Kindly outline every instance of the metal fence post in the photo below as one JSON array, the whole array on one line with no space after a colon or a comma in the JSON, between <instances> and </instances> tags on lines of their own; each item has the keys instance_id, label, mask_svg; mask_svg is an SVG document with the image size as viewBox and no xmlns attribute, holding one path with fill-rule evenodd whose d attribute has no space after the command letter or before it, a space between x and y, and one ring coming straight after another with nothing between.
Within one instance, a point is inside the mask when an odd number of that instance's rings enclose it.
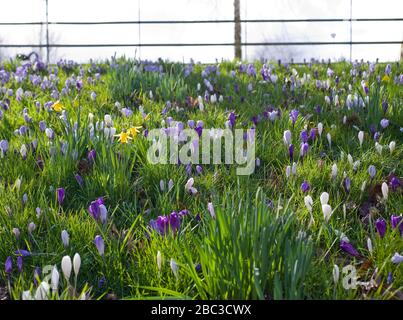
<instances>
[{"instance_id":1,"label":"metal fence post","mask_svg":"<svg viewBox=\"0 0 403 320\"><path fill-rule=\"evenodd\" d=\"M48 11L48 0L46 0L46 42L47 62L49 65L49 28Z\"/></svg>"}]
</instances>

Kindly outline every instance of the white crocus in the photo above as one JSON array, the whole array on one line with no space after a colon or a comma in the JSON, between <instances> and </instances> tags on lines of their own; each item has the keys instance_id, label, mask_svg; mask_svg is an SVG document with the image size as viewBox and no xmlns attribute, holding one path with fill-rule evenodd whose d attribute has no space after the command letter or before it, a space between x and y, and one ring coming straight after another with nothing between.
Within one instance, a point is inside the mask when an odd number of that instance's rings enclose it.
<instances>
[{"instance_id":1,"label":"white crocus","mask_svg":"<svg viewBox=\"0 0 403 320\"><path fill-rule=\"evenodd\" d=\"M367 241L367 246L368 250L372 255L373 251L373 247L372 242L370 238L368 238Z\"/></svg>"},{"instance_id":2,"label":"white crocus","mask_svg":"<svg viewBox=\"0 0 403 320\"><path fill-rule=\"evenodd\" d=\"M77 277L79 273L81 265L81 258L79 254L77 253L76 252L73 258L73 268L75 276Z\"/></svg>"},{"instance_id":3,"label":"white crocus","mask_svg":"<svg viewBox=\"0 0 403 320\"><path fill-rule=\"evenodd\" d=\"M332 166L331 171L331 175L333 179L336 179L338 171L338 169L336 164L335 162Z\"/></svg>"},{"instance_id":4,"label":"white crocus","mask_svg":"<svg viewBox=\"0 0 403 320\"><path fill-rule=\"evenodd\" d=\"M113 125L113 121L111 115L107 114L105 114L104 119L104 124L108 127L112 127Z\"/></svg>"},{"instance_id":5,"label":"white crocus","mask_svg":"<svg viewBox=\"0 0 403 320\"><path fill-rule=\"evenodd\" d=\"M318 132L319 136L321 136L323 131L323 125L320 121L317 126L318 128Z\"/></svg>"},{"instance_id":6,"label":"white crocus","mask_svg":"<svg viewBox=\"0 0 403 320\"><path fill-rule=\"evenodd\" d=\"M304 197L304 201L305 205L309 212L312 212L313 200L311 196L309 195Z\"/></svg>"},{"instance_id":7,"label":"white crocus","mask_svg":"<svg viewBox=\"0 0 403 320\"><path fill-rule=\"evenodd\" d=\"M48 299L48 295L50 290L50 286L49 285L46 281L42 281L38 287L35 293L35 300L46 300Z\"/></svg>"},{"instance_id":8,"label":"white crocus","mask_svg":"<svg viewBox=\"0 0 403 320\"><path fill-rule=\"evenodd\" d=\"M387 200L389 191L389 187L388 187L387 183L383 182L381 188L382 194L384 199Z\"/></svg>"},{"instance_id":9,"label":"white crocus","mask_svg":"<svg viewBox=\"0 0 403 320\"><path fill-rule=\"evenodd\" d=\"M377 152L381 155L382 153L382 149L383 149L382 145L377 142L375 142L375 148Z\"/></svg>"},{"instance_id":10,"label":"white crocus","mask_svg":"<svg viewBox=\"0 0 403 320\"><path fill-rule=\"evenodd\" d=\"M327 139L330 149L331 147L331 141L332 143L331 135L329 132L327 135Z\"/></svg>"},{"instance_id":11,"label":"white crocus","mask_svg":"<svg viewBox=\"0 0 403 320\"><path fill-rule=\"evenodd\" d=\"M61 265L62 271L67 282L69 281L72 269L72 262L70 256L65 256L62 258Z\"/></svg>"},{"instance_id":12,"label":"white crocus","mask_svg":"<svg viewBox=\"0 0 403 320\"><path fill-rule=\"evenodd\" d=\"M55 265L52 270L51 277L51 287L53 291L57 291L58 290L59 280L60 277L56 265Z\"/></svg>"},{"instance_id":13,"label":"white crocus","mask_svg":"<svg viewBox=\"0 0 403 320\"><path fill-rule=\"evenodd\" d=\"M158 250L156 259L158 270L161 271L162 265L162 258L160 250L159 252Z\"/></svg>"},{"instance_id":14,"label":"white crocus","mask_svg":"<svg viewBox=\"0 0 403 320\"><path fill-rule=\"evenodd\" d=\"M67 248L69 245L69 235L67 231L65 230L64 229L61 233L62 242L65 248Z\"/></svg>"},{"instance_id":15,"label":"white crocus","mask_svg":"<svg viewBox=\"0 0 403 320\"><path fill-rule=\"evenodd\" d=\"M179 267L175 260L172 258L171 257L170 264L171 269L174 274L176 279L178 280L178 275Z\"/></svg>"},{"instance_id":16,"label":"white crocus","mask_svg":"<svg viewBox=\"0 0 403 320\"><path fill-rule=\"evenodd\" d=\"M332 209L330 205L326 204L325 204L323 205L322 206L322 210L324 217L325 221L328 221L330 218L332 214Z\"/></svg>"},{"instance_id":17,"label":"white crocus","mask_svg":"<svg viewBox=\"0 0 403 320\"><path fill-rule=\"evenodd\" d=\"M185 185L185 190L189 193L193 195L197 193L197 189L193 187L194 182L194 178L190 178Z\"/></svg>"},{"instance_id":18,"label":"white crocus","mask_svg":"<svg viewBox=\"0 0 403 320\"><path fill-rule=\"evenodd\" d=\"M297 164L294 162L293 161L292 170L293 175L297 176Z\"/></svg>"},{"instance_id":19,"label":"white crocus","mask_svg":"<svg viewBox=\"0 0 403 320\"><path fill-rule=\"evenodd\" d=\"M322 205L328 204L329 198L329 194L327 192L323 192L320 197L320 201Z\"/></svg>"},{"instance_id":20,"label":"white crocus","mask_svg":"<svg viewBox=\"0 0 403 320\"><path fill-rule=\"evenodd\" d=\"M286 175L287 179L290 177L291 173L291 166L287 166L286 169Z\"/></svg>"},{"instance_id":21,"label":"white crocus","mask_svg":"<svg viewBox=\"0 0 403 320\"><path fill-rule=\"evenodd\" d=\"M363 131L359 131L358 136L359 141L360 145L360 147L362 146L364 138L364 133Z\"/></svg>"},{"instance_id":22,"label":"white crocus","mask_svg":"<svg viewBox=\"0 0 403 320\"><path fill-rule=\"evenodd\" d=\"M396 143L395 141L391 141L389 144L389 147L390 153L394 153L392 152L394 151L396 147Z\"/></svg>"},{"instance_id":23,"label":"white crocus","mask_svg":"<svg viewBox=\"0 0 403 320\"><path fill-rule=\"evenodd\" d=\"M334 265L333 270L333 279L335 284L337 284L339 280L339 274L340 276L339 267L336 265Z\"/></svg>"},{"instance_id":24,"label":"white crocus","mask_svg":"<svg viewBox=\"0 0 403 320\"><path fill-rule=\"evenodd\" d=\"M290 145L292 143L291 136L292 135L290 130L286 130L285 132L284 130L283 138L284 142L286 145Z\"/></svg>"}]
</instances>

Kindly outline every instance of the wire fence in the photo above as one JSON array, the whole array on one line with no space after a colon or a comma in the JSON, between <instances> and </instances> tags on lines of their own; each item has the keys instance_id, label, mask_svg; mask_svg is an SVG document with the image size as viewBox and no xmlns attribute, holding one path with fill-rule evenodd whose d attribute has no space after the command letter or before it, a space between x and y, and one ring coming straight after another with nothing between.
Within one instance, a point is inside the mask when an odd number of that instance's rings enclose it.
<instances>
[{"instance_id":1,"label":"wire fence","mask_svg":"<svg viewBox=\"0 0 403 320\"><path fill-rule=\"evenodd\" d=\"M20 22L0 22L0 26L25 26L34 25L46 27L46 44L24 43L0 43L0 48L47 48L47 59L49 62L49 48L80 48L103 47L201 47L236 46L235 42L221 42L199 43L194 42L180 43L142 43L139 36L139 43L104 43L88 44L66 43L50 43L49 38L49 26L54 25L80 25L84 26L91 25L146 25L193 24L222 24L235 23L235 19L207 20L144 20L110 21L48 21L48 6L46 6L46 21ZM242 19L238 22L245 24L256 23L315 23L338 22L350 22L350 41L296 41L250 42L247 41L236 44L243 47L258 46L311 46L334 45L350 45L350 61L352 58L352 45L384 45L399 44L403 46L403 40L373 41L352 41L352 22L392 22L403 21L403 18L361 18L353 19L350 11L350 18L301 19Z\"/></svg>"}]
</instances>

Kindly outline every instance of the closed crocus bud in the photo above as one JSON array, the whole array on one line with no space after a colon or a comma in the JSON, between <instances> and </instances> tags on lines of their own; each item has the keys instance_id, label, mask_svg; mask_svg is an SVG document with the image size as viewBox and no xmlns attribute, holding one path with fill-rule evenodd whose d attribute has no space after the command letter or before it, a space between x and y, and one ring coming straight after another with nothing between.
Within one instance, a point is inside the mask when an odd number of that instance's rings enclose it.
<instances>
[{"instance_id":1,"label":"closed crocus bud","mask_svg":"<svg viewBox=\"0 0 403 320\"><path fill-rule=\"evenodd\" d=\"M50 128L46 128L45 131L45 133L47 137L49 140L53 140L54 138L54 131Z\"/></svg>"},{"instance_id":2,"label":"closed crocus bud","mask_svg":"<svg viewBox=\"0 0 403 320\"><path fill-rule=\"evenodd\" d=\"M56 193L57 197L57 201L58 201L60 205L62 204L65 198L65 192L64 188L57 188Z\"/></svg>"},{"instance_id":3,"label":"closed crocus bud","mask_svg":"<svg viewBox=\"0 0 403 320\"><path fill-rule=\"evenodd\" d=\"M382 145L377 142L375 142L375 148L377 152L381 155L382 153L382 149L383 149Z\"/></svg>"},{"instance_id":4,"label":"closed crocus bud","mask_svg":"<svg viewBox=\"0 0 403 320\"><path fill-rule=\"evenodd\" d=\"M330 205L326 204L325 204L323 205L322 206L322 210L324 217L325 221L328 221L330 218L332 214L332 209Z\"/></svg>"},{"instance_id":5,"label":"closed crocus bud","mask_svg":"<svg viewBox=\"0 0 403 320\"><path fill-rule=\"evenodd\" d=\"M403 235L403 216L401 215L399 216L395 215L391 215L391 225L393 229L396 229L399 225L400 235Z\"/></svg>"},{"instance_id":6,"label":"closed crocus bud","mask_svg":"<svg viewBox=\"0 0 403 320\"><path fill-rule=\"evenodd\" d=\"M168 191L169 191L174 187L174 183L172 179L171 178L168 182Z\"/></svg>"},{"instance_id":7,"label":"closed crocus bud","mask_svg":"<svg viewBox=\"0 0 403 320\"><path fill-rule=\"evenodd\" d=\"M376 169L374 165L370 165L368 168L368 172L372 180L375 176L376 174Z\"/></svg>"},{"instance_id":8,"label":"closed crocus bud","mask_svg":"<svg viewBox=\"0 0 403 320\"><path fill-rule=\"evenodd\" d=\"M391 260L391 262L395 264L399 264L403 262L403 256L396 252L392 257Z\"/></svg>"},{"instance_id":9,"label":"closed crocus bud","mask_svg":"<svg viewBox=\"0 0 403 320\"><path fill-rule=\"evenodd\" d=\"M215 214L215 210L213 205L212 202L208 202L208 206L207 204L208 210L213 219L215 219L216 215Z\"/></svg>"},{"instance_id":10,"label":"closed crocus bud","mask_svg":"<svg viewBox=\"0 0 403 320\"><path fill-rule=\"evenodd\" d=\"M359 141L360 145L360 147L362 146L364 138L364 133L363 131L359 131L358 136Z\"/></svg>"},{"instance_id":11,"label":"closed crocus bud","mask_svg":"<svg viewBox=\"0 0 403 320\"><path fill-rule=\"evenodd\" d=\"M368 250L372 255L373 251L373 247L372 242L370 238L368 238L367 241L367 246Z\"/></svg>"},{"instance_id":12,"label":"closed crocus bud","mask_svg":"<svg viewBox=\"0 0 403 320\"><path fill-rule=\"evenodd\" d=\"M343 239L340 243L340 248L344 251L350 255L355 257L359 257L360 255L356 249L355 249L353 245L348 242L344 240Z\"/></svg>"},{"instance_id":13,"label":"closed crocus bud","mask_svg":"<svg viewBox=\"0 0 403 320\"><path fill-rule=\"evenodd\" d=\"M77 253L76 252L73 258L73 268L75 276L77 277L79 273L81 265L81 258L79 254Z\"/></svg>"},{"instance_id":14,"label":"closed crocus bud","mask_svg":"<svg viewBox=\"0 0 403 320\"><path fill-rule=\"evenodd\" d=\"M387 226L386 222L385 220L381 218L382 219L377 219L375 223L375 227L378 234L379 234L380 238L383 238L385 234Z\"/></svg>"},{"instance_id":15,"label":"closed crocus bud","mask_svg":"<svg viewBox=\"0 0 403 320\"><path fill-rule=\"evenodd\" d=\"M320 121L317 126L318 130L319 137L320 135L321 137L323 130L323 125Z\"/></svg>"},{"instance_id":16,"label":"closed crocus bud","mask_svg":"<svg viewBox=\"0 0 403 320\"><path fill-rule=\"evenodd\" d=\"M287 166L286 169L286 178L288 179L290 177L291 173L291 166Z\"/></svg>"},{"instance_id":17,"label":"closed crocus bud","mask_svg":"<svg viewBox=\"0 0 403 320\"><path fill-rule=\"evenodd\" d=\"M291 137L292 135L290 130L286 130L285 132L284 130L283 138L284 142L286 145L290 145L292 140L291 141Z\"/></svg>"},{"instance_id":18,"label":"closed crocus bud","mask_svg":"<svg viewBox=\"0 0 403 320\"><path fill-rule=\"evenodd\" d=\"M103 238L99 235L97 235L94 240L94 243L100 255L102 256L104 255L104 251L105 247L104 246L104 242Z\"/></svg>"},{"instance_id":19,"label":"closed crocus bud","mask_svg":"<svg viewBox=\"0 0 403 320\"><path fill-rule=\"evenodd\" d=\"M179 267L175 260L172 257L170 261L170 266L172 271L174 274L176 279L178 280L178 277Z\"/></svg>"},{"instance_id":20,"label":"closed crocus bud","mask_svg":"<svg viewBox=\"0 0 403 320\"><path fill-rule=\"evenodd\" d=\"M8 256L5 263L5 273L10 274L12 271L12 260L11 256Z\"/></svg>"},{"instance_id":21,"label":"closed crocus bud","mask_svg":"<svg viewBox=\"0 0 403 320\"><path fill-rule=\"evenodd\" d=\"M99 205L100 219L102 224L106 223L107 219L107 210L104 204L100 204L102 205Z\"/></svg>"},{"instance_id":22,"label":"closed crocus bud","mask_svg":"<svg viewBox=\"0 0 403 320\"><path fill-rule=\"evenodd\" d=\"M396 142L395 141L391 141L389 144L389 147L390 153L394 153L392 152L394 151L396 146Z\"/></svg>"},{"instance_id":23,"label":"closed crocus bud","mask_svg":"<svg viewBox=\"0 0 403 320\"><path fill-rule=\"evenodd\" d=\"M293 163L292 168L291 172L292 170L293 175L297 176L297 165L294 161Z\"/></svg>"},{"instance_id":24,"label":"closed crocus bud","mask_svg":"<svg viewBox=\"0 0 403 320\"><path fill-rule=\"evenodd\" d=\"M156 259L158 270L161 271L162 265L162 258L161 253L159 250L157 253L157 257Z\"/></svg>"},{"instance_id":25,"label":"closed crocus bud","mask_svg":"<svg viewBox=\"0 0 403 320\"><path fill-rule=\"evenodd\" d=\"M20 237L20 230L18 228L14 228L13 227L12 232L17 239Z\"/></svg>"},{"instance_id":26,"label":"closed crocus bud","mask_svg":"<svg viewBox=\"0 0 403 320\"><path fill-rule=\"evenodd\" d=\"M331 147L331 143L332 141L330 133L328 133L327 135L327 139L330 149Z\"/></svg>"},{"instance_id":27,"label":"closed crocus bud","mask_svg":"<svg viewBox=\"0 0 403 320\"><path fill-rule=\"evenodd\" d=\"M165 190L165 184L164 180L161 179L160 182L160 190L163 191Z\"/></svg>"},{"instance_id":28,"label":"closed crocus bud","mask_svg":"<svg viewBox=\"0 0 403 320\"><path fill-rule=\"evenodd\" d=\"M49 284L45 281L42 281L38 287L34 296L35 300L47 300L49 294L50 288Z\"/></svg>"},{"instance_id":29,"label":"closed crocus bud","mask_svg":"<svg viewBox=\"0 0 403 320\"><path fill-rule=\"evenodd\" d=\"M59 280L60 277L56 265L55 265L52 270L51 277L51 287L53 291L57 291L58 290Z\"/></svg>"},{"instance_id":30,"label":"closed crocus bud","mask_svg":"<svg viewBox=\"0 0 403 320\"><path fill-rule=\"evenodd\" d=\"M304 202L306 207L309 212L312 212L313 200L311 196L309 195L304 197Z\"/></svg>"},{"instance_id":31,"label":"closed crocus bud","mask_svg":"<svg viewBox=\"0 0 403 320\"><path fill-rule=\"evenodd\" d=\"M113 125L113 123L111 115L107 114L105 114L104 118L104 122L107 127L112 127Z\"/></svg>"},{"instance_id":32,"label":"closed crocus bud","mask_svg":"<svg viewBox=\"0 0 403 320\"><path fill-rule=\"evenodd\" d=\"M321 204L324 205L328 203L329 199L329 194L327 192L323 192L320 197Z\"/></svg>"},{"instance_id":33,"label":"closed crocus bud","mask_svg":"<svg viewBox=\"0 0 403 320\"><path fill-rule=\"evenodd\" d=\"M336 179L338 171L338 169L336 164L335 162L332 166L331 171L331 175L333 179Z\"/></svg>"},{"instance_id":34,"label":"closed crocus bud","mask_svg":"<svg viewBox=\"0 0 403 320\"><path fill-rule=\"evenodd\" d=\"M387 183L383 182L381 188L382 194L384 199L387 200L389 191L389 187L388 187Z\"/></svg>"},{"instance_id":35,"label":"closed crocus bud","mask_svg":"<svg viewBox=\"0 0 403 320\"><path fill-rule=\"evenodd\" d=\"M20 149L20 153L22 157L22 158L24 161L27 157L27 148L25 144L23 144Z\"/></svg>"},{"instance_id":36,"label":"closed crocus bud","mask_svg":"<svg viewBox=\"0 0 403 320\"><path fill-rule=\"evenodd\" d=\"M32 223L29 223L28 228L28 232L31 233L36 229L36 226L34 222L30 222Z\"/></svg>"},{"instance_id":37,"label":"closed crocus bud","mask_svg":"<svg viewBox=\"0 0 403 320\"><path fill-rule=\"evenodd\" d=\"M333 279L335 284L337 284L339 280L339 274L340 276L339 267L336 265L334 265L333 270Z\"/></svg>"},{"instance_id":38,"label":"closed crocus bud","mask_svg":"<svg viewBox=\"0 0 403 320\"><path fill-rule=\"evenodd\" d=\"M67 231L65 230L64 229L61 233L62 242L65 248L67 248L69 245L69 235Z\"/></svg>"},{"instance_id":39,"label":"closed crocus bud","mask_svg":"<svg viewBox=\"0 0 403 320\"><path fill-rule=\"evenodd\" d=\"M61 265L62 271L65 278L68 283L71 274L72 266L72 262L70 257L69 256L65 256L62 258Z\"/></svg>"}]
</instances>

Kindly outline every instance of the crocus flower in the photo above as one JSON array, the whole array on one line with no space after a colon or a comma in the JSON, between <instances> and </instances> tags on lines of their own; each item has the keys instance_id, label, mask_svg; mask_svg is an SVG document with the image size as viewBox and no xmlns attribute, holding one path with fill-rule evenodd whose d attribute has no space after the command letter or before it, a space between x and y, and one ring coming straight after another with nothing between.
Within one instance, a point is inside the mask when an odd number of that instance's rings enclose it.
<instances>
[{"instance_id":1,"label":"crocus flower","mask_svg":"<svg viewBox=\"0 0 403 320\"><path fill-rule=\"evenodd\" d=\"M294 109L292 111L291 109L289 116L290 114L290 118L292 121L292 122L294 126L298 118L299 112L298 110Z\"/></svg>"},{"instance_id":2,"label":"crocus flower","mask_svg":"<svg viewBox=\"0 0 403 320\"><path fill-rule=\"evenodd\" d=\"M104 241L102 237L103 236L97 235L94 239L94 243L100 255L103 256L104 254L105 245L104 247Z\"/></svg>"},{"instance_id":3,"label":"crocus flower","mask_svg":"<svg viewBox=\"0 0 403 320\"><path fill-rule=\"evenodd\" d=\"M337 165L335 162L332 166L331 171L331 175L333 179L336 179L338 171Z\"/></svg>"},{"instance_id":4,"label":"crocus flower","mask_svg":"<svg viewBox=\"0 0 403 320\"><path fill-rule=\"evenodd\" d=\"M76 252L73 258L73 267L74 273L76 277L78 276L81 264L81 258L79 254L77 253Z\"/></svg>"},{"instance_id":5,"label":"crocus flower","mask_svg":"<svg viewBox=\"0 0 403 320\"><path fill-rule=\"evenodd\" d=\"M308 195L309 196L305 196L304 199L304 201L305 205L309 212L312 212L313 201L312 197Z\"/></svg>"},{"instance_id":6,"label":"crocus flower","mask_svg":"<svg viewBox=\"0 0 403 320\"><path fill-rule=\"evenodd\" d=\"M288 148L289 158L290 156L290 161L294 160L293 159L294 153L294 145L292 144L290 144Z\"/></svg>"},{"instance_id":7,"label":"crocus flower","mask_svg":"<svg viewBox=\"0 0 403 320\"><path fill-rule=\"evenodd\" d=\"M403 262L403 256L399 254L396 252L391 259L391 262L395 264L399 264Z\"/></svg>"},{"instance_id":8,"label":"crocus flower","mask_svg":"<svg viewBox=\"0 0 403 320\"><path fill-rule=\"evenodd\" d=\"M75 174L75 178L80 187L82 187L84 183L83 179L79 174Z\"/></svg>"},{"instance_id":9,"label":"crocus flower","mask_svg":"<svg viewBox=\"0 0 403 320\"><path fill-rule=\"evenodd\" d=\"M389 144L389 147L390 153L394 153L392 152L394 151L396 147L396 143L395 141L391 141Z\"/></svg>"},{"instance_id":10,"label":"crocus flower","mask_svg":"<svg viewBox=\"0 0 403 320\"><path fill-rule=\"evenodd\" d=\"M64 229L61 233L61 236L62 242L65 248L67 248L69 245L69 235L67 231L65 230Z\"/></svg>"},{"instance_id":11,"label":"crocus flower","mask_svg":"<svg viewBox=\"0 0 403 320\"><path fill-rule=\"evenodd\" d=\"M16 250L14 253L18 256L24 257L28 257L32 255L31 254L29 251L25 250L18 249L20 250Z\"/></svg>"},{"instance_id":12,"label":"crocus flower","mask_svg":"<svg viewBox=\"0 0 403 320\"><path fill-rule=\"evenodd\" d=\"M228 117L229 125L230 123L230 128L234 128L235 126L236 120L236 116L235 112L230 112Z\"/></svg>"},{"instance_id":13,"label":"crocus flower","mask_svg":"<svg viewBox=\"0 0 403 320\"><path fill-rule=\"evenodd\" d=\"M308 192L310 190L310 186L308 182L307 181L303 181L303 183L301 185L301 191L304 193Z\"/></svg>"},{"instance_id":14,"label":"crocus flower","mask_svg":"<svg viewBox=\"0 0 403 320\"><path fill-rule=\"evenodd\" d=\"M92 201L88 209L88 210L93 217L94 219L99 220L97 219L101 220L102 223L105 223L107 218L107 210L104 204L103 199L102 197L94 201Z\"/></svg>"},{"instance_id":15,"label":"crocus flower","mask_svg":"<svg viewBox=\"0 0 403 320\"><path fill-rule=\"evenodd\" d=\"M28 224L28 232L31 233L36 229L36 226L34 222L32 222Z\"/></svg>"},{"instance_id":16,"label":"crocus flower","mask_svg":"<svg viewBox=\"0 0 403 320\"><path fill-rule=\"evenodd\" d=\"M340 276L339 267L336 265L334 265L333 270L333 279L335 284L337 284L339 280L339 274Z\"/></svg>"},{"instance_id":17,"label":"crocus flower","mask_svg":"<svg viewBox=\"0 0 403 320\"><path fill-rule=\"evenodd\" d=\"M23 260L22 256L18 256L17 259L17 267L19 272L21 273L23 268Z\"/></svg>"},{"instance_id":18,"label":"crocus flower","mask_svg":"<svg viewBox=\"0 0 403 320\"><path fill-rule=\"evenodd\" d=\"M88 159L91 164L95 162L96 156L96 151L93 149L89 151L87 157Z\"/></svg>"},{"instance_id":19,"label":"crocus flower","mask_svg":"<svg viewBox=\"0 0 403 320\"><path fill-rule=\"evenodd\" d=\"M391 215L391 225L393 229L396 229L399 225L400 235L403 235L403 218L400 214L400 216Z\"/></svg>"},{"instance_id":20,"label":"crocus flower","mask_svg":"<svg viewBox=\"0 0 403 320\"><path fill-rule=\"evenodd\" d=\"M386 221L383 219L381 218L376 220L375 225L376 230L381 238L383 238L385 234L387 226Z\"/></svg>"},{"instance_id":21,"label":"crocus flower","mask_svg":"<svg viewBox=\"0 0 403 320\"><path fill-rule=\"evenodd\" d=\"M381 188L382 194L384 199L387 200L389 191L388 185L384 182L383 181Z\"/></svg>"},{"instance_id":22,"label":"crocus flower","mask_svg":"<svg viewBox=\"0 0 403 320\"><path fill-rule=\"evenodd\" d=\"M292 141L291 138L292 135L290 130L286 130L285 132L284 130L283 138L284 142L286 145L290 145Z\"/></svg>"},{"instance_id":23,"label":"crocus flower","mask_svg":"<svg viewBox=\"0 0 403 320\"><path fill-rule=\"evenodd\" d=\"M162 265L162 259L161 252L158 250L156 259L157 265L158 270L161 271Z\"/></svg>"},{"instance_id":24,"label":"crocus flower","mask_svg":"<svg viewBox=\"0 0 403 320\"><path fill-rule=\"evenodd\" d=\"M178 280L178 275L179 267L175 260L172 258L171 257L170 264L171 269L174 274L176 279Z\"/></svg>"},{"instance_id":25,"label":"crocus flower","mask_svg":"<svg viewBox=\"0 0 403 320\"><path fill-rule=\"evenodd\" d=\"M359 131L358 136L360 147L362 146L364 138L364 133L363 131Z\"/></svg>"},{"instance_id":26,"label":"crocus flower","mask_svg":"<svg viewBox=\"0 0 403 320\"><path fill-rule=\"evenodd\" d=\"M332 214L332 210L331 206L327 204L323 204L322 207L322 211L324 216L324 220L327 221L329 220Z\"/></svg>"},{"instance_id":27,"label":"crocus flower","mask_svg":"<svg viewBox=\"0 0 403 320\"><path fill-rule=\"evenodd\" d=\"M376 174L376 169L374 165L370 165L368 168L368 172L372 180L372 177L373 179Z\"/></svg>"},{"instance_id":28,"label":"crocus flower","mask_svg":"<svg viewBox=\"0 0 403 320\"><path fill-rule=\"evenodd\" d=\"M384 130L385 129L389 126L389 120L387 119L382 119L380 122L380 124Z\"/></svg>"},{"instance_id":29,"label":"crocus flower","mask_svg":"<svg viewBox=\"0 0 403 320\"><path fill-rule=\"evenodd\" d=\"M65 256L62 258L61 265L62 271L65 278L68 283L71 274L72 268L72 262L70 256Z\"/></svg>"},{"instance_id":30,"label":"crocus flower","mask_svg":"<svg viewBox=\"0 0 403 320\"><path fill-rule=\"evenodd\" d=\"M344 240L343 239L340 243L340 248L344 251L350 255L355 257L359 257L360 255L356 249L355 249L353 245L348 242Z\"/></svg>"},{"instance_id":31,"label":"crocus flower","mask_svg":"<svg viewBox=\"0 0 403 320\"><path fill-rule=\"evenodd\" d=\"M54 292L56 292L58 290L59 280L60 276L56 266L55 264L52 270L51 277L51 287Z\"/></svg>"},{"instance_id":32,"label":"crocus flower","mask_svg":"<svg viewBox=\"0 0 403 320\"><path fill-rule=\"evenodd\" d=\"M372 241L369 237L367 240L367 246L368 250L372 255L373 250Z\"/></svg>"},{"instance_id":33,"label":"crocus flower","mask_svg":"<svg viewBox=\"0 0 403 320\"><path fill-rule=\"evenodd\" d=\"M302 130L300 134L301 141L304 143L306 143L308 140L308 134L306 130Z\"/></svg>"},{"instance_id":34,"label":"crocus flower","mask_svg":"<svg viewBox=\"0 0 403 320\"><path fill-rule=\"evenodd\" d=\"M5 263L5 273L10 274L12 271L12 260L11 256L8 256Z\"/></svg>"},{"instance_id":35,"label":"crocus flower","mask_svg":"<svg viewBox=\"0 0 403 320\"><path fill-rule=\"evenodd\" d=\"M320 135L321 137L323 130L323 125L320 121L317 126L318 130L319 137Z\"/></svg>"},{"instance_id":36,"label":"crocus flower","mask_svg":"<svg viewBox=\"0 0 403 320\"><path fill-rule=\"evenodd\" d=\"M212 203L213 202L209 202L207 206L208 208L208 210L213 219L215 219L216 216L214 207Z\"/></svg>"},{"instance_id":37,"label":"crocus flower","mask_svg":"<svg viewBox=\"0 0 403 320\"><path fill-rule=\"evenodd\" d=\"M56 192L57 194L57 200L59 203L60 206L63 202L65 198L65 189L63 188L57 188Z\"/></svg>"},{"instance_id":38,"label":"crocus flower","mask_svg":"<svg viewBox=\"0 0 403 320\"><path fill-rule=\"evenodd\" d=\"M194 181L194 179L192 178L190 178L185 185L185 188L186 192L192 195L196 194L197 193L197 189L193 187Z\"/></svg>"},{"instance_id":39,"label":"crocus flower","mask_svg":"<svg viewBox=\"0 0 403 320\"><path fill-rule=\"evenodd\" d=\"M350 192L351 184L351 179L348 177L346 177L343 182L344 187L346 192L348 193Z\"/></svg>"}]
</instances>

